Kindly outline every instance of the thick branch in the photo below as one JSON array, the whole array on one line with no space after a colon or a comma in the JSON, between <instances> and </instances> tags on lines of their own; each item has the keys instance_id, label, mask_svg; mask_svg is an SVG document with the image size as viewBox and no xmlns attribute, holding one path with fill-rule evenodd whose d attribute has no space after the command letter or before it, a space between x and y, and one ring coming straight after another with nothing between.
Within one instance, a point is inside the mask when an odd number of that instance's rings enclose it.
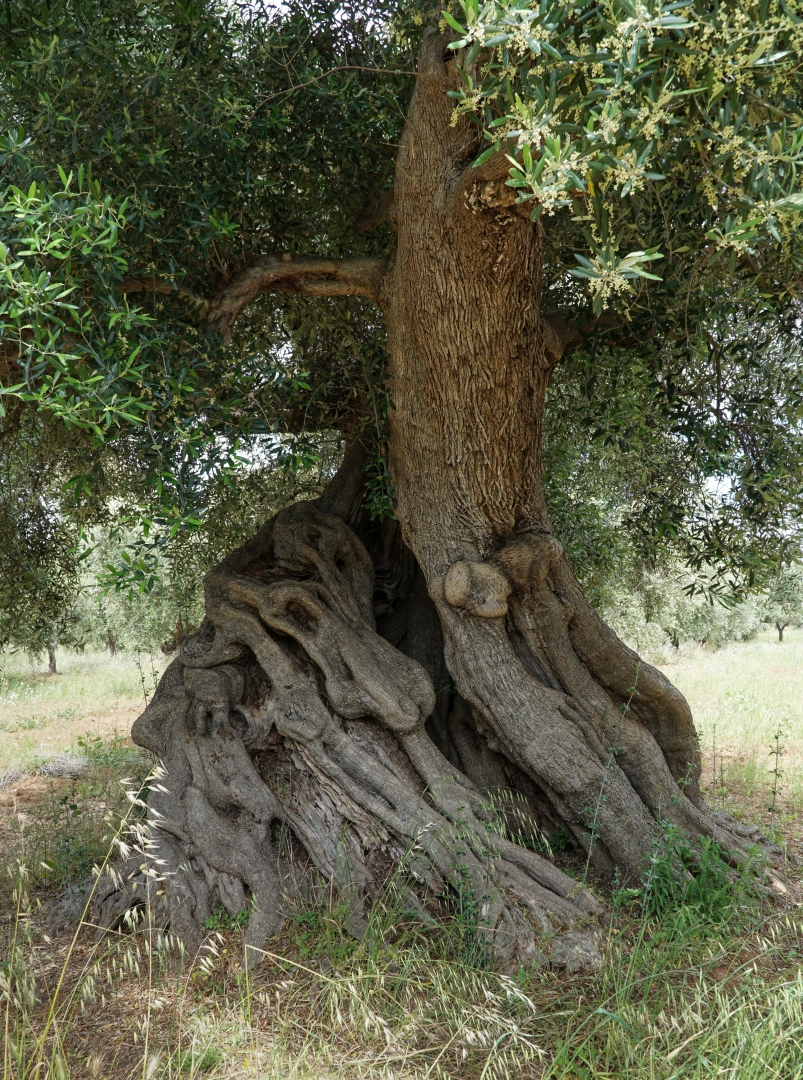
<instances>
[{"instance_id":1,"label":"thick branch","mask_svg":"<svg viewBox=\"0 0 803 1080\"><path fill-rule=\"evenodd\" d=\"M154 276L143 279L125 278L118 286L120 293L127 294L143 291L164 294L175 292L182 297L199 306L203 306L206 302L203 298L199 297L184 286L171 280L166 280Z\"/></svg>"},{"instance_id":2,"label":"thick branch","mask_svg":"<svg viewBox=\"0 0 803 1080\"><path fill-rule=\"evenodd\" d=\"M386 218L390 218L391 224L393 224L393 219L390 214L396 192L392 186L388 191L385 192L374 211L361 217L355 222L354 231L360 234L370 230L384 222Z\"/></svg>"},{"instance_id":3,"label":"thick branch","mask_svg":"<svg viewBox=\"0 0 803 1080\"><path fill-rule=\"evenodd\" d=\"M557 363L563 356L577 348L591 338L601 338L604 344L613 344L621 346L631 346L636 343L632 328L622 319L614 315L595 316L570 309L562 309L541 315L546 350L553 363Z\"/></svg>"},{"instance_id":4,"label":"thick branch","mask_svg":"<svg viewBox=\"0 0 803 1080\"><path fill-rule=\"evenodd\" d=\"M243 270L233 276L224 287L209 303L204 313L207 327L226 337L230 336L235 321L244 308L262 292L293 292L318 296L364 296L378 302L381 285L387 266L387 259L374 257L339 259L312 257L296 257L286 254L279 258L272 256L259 257Z\"/></svg>"}]
</instances>

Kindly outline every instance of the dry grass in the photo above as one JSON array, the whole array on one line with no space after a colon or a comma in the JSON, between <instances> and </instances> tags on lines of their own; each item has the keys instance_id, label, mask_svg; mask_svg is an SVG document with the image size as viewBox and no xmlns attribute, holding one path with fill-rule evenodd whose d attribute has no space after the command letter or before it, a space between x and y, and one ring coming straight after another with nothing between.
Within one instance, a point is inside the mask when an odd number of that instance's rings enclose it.
<instances>
[{"instance_id":1,"label":"dry grass","mask_svg":"<svg viewBox=\"0 0 803 1080\"><path fill-rule=\"evenodd\" d=\"M83 836L82 847L65 844L59 890L78 886L70 867L105 849L120 812L108 787L115 775L131 775L131 751L120 741L115 748L92 743L92 772L82 781L44 781L20 820L16 809L0 810L0 851L19 854L29 865L14 907L8 886L0 891L0 991L5 997L3 1080L239 1078L373 1080L487 1080L504 1076L552 1080L684 1080L715 1076L744 1080L803 1078L803 921L794 913L742 902L715 919L685 907L642 920L634 897L616 897L604 970L568 976L537 965L511 978L476 966L464 949L465 927L447 914L428 928L405 917L390 894L371 914L368 933L360 943L351 939L328 889L295 907L264 961L249 980L240 972L241 932L224 916L217 918L199 957L181 957L171 943L141 927L94 942L86 929L76 937L53 922L54 880L35 863L40 843L52 843L66 795L74 807L69 837ZM803 809L800 763L803 736L803 631L778 647L770 636L711 655L695 650L664 669L692 701L704 735L706 793L731 812L761 818L797 846ZM139 672L130 659L78 658L57 682L23 670L9 678L0 707L3 720L32 708L48 716L73 708L83 717L110 717L112 702L128 701L134 716ZM780 790L771 816L771 737L782 719L786 726ZM54 731L54 749L76 749L74 737ZM6 750L4 762L15 765L30 751L23 749Z\"/></svg>"},{"instance_id":2,"label":"dry grass","mask_svg":"<svg viewBox=\"0 0 803 1080\"><path fill-rule=\"evenodd\" d=\"M34 980L41 1004L28 1009L28 1064L44 1063L39 1072L9 1066L7 1076L146 1078L341 1078L484 1080L503 1077L573 1080L589 1078L676 1080L720 1075L736 1080L791 1079L803 1075L803 983L799 969L803 924L787 915L759 914L738 929L695 922L682 912L643 924L637 920L610 927L606 968L599 974L560 975L543 968L523 971L513 979L461 963L454 926L447 922L427 932L390 912L381 913L366 938L346 954L331 952L322 936L314 956L299 959L299 911L249 981L239 971L239 931L213 932L200 959L181 965L167 942L143 931L108 937L95 946L83 938L73 949L52 1027L40 1051L35 1042L65 962L69 942L47 943L32 919L24 947L28 979ZM340 929L340 913L323 908L316 909Z\"/></svg>"}]
</instances>

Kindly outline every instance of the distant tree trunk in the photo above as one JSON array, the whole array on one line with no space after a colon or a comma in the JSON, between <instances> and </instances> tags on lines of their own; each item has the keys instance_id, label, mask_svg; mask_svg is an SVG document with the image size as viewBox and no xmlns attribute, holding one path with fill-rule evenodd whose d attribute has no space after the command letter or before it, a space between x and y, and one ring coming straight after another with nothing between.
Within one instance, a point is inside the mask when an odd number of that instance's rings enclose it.
<instances>
[{"instance_id":1,"label":"distant tree trunk","mask_svg":"<svg viewBox=\"0 0 803 1080\"><path fill-rule=\"evenodd\" d=\"M117 641L111 630L107 628L107 646L112 657L116 655L117 647Z\"/></svg>"},{"instance_id":2,"label":"distant tree trunk","mask_svg":"<svg viewBox=\"0 0 803 1080\"><path fill-rule=\"evenodd\" d=\"M48 668L49 674L57 674L57 664L56 651L58 644L58 638L54 637L47 643L48 661Z\"/></svg>"},{"instance_id":3,"label":"distant tree trunk","mask_svg":"<svg viewBox=\"0 0 803 1080\"><path fill-rule=\"evenodd\" d=\"M532 961L539 947L550 950L555 963L579 964L595 958L593 923L601 906L581 884L520 840L522 819L548 834L569 833L581 859L603 875L638 884L664 821L691 837L711 836L737 857L759 834L706 807L700 792L700 753L688 703L666 678L624 645L591 607L554 533L542 492L541 434L547 386L570 335L563 324L541 315L542 230L513 202L504 155L472 170L481 142L473 124L452 121L453 65L446 65L444 39L426 38L399 156L393 215L399 239L379 296L387 321L392 400L390 457L398 519L376 527L361 510L365 456L355 444L321 499L286 508L205 577L206 620L173 662L131 734L164 761L168 777L150 799L164 884L141 875L138 856L128 872L139 887L134 893L111 881L99 893L99 921L108 924L147 896L191 947L199 942L204 920L218 902L234 914L253 903L244 945L258 950L283 921L283 896L301 872L287 860L300 850L350 903L355 933L364 925L363 905L401 864L413 905L423 888L470 905L481 941L505 963Z\"/></svg>"},{"instance_id":4,"label":"distant tree trunk","mask_svg":"<svg viewBox=\"0 0 803 1080\"><path fill-rule=\"evenodd\" d=\"M778 631L778 639L781 644L783 641L783 634L787 624L779 621L775 623Z\"/></svg>"}]
</instances>

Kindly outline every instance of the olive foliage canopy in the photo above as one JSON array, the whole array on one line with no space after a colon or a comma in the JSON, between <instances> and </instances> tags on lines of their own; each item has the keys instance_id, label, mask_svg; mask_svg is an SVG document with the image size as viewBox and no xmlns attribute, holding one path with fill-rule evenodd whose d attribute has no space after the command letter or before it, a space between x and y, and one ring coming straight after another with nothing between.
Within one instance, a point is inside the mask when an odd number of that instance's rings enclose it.
<instances>
[{"instance_id":1,"label":"olive foliage canopy","mask_svg":"<svg viewBox=\"0 0 803 1080\"><path fill-rule=\"evenodd\" d=\"M415 2L236 4L207 0L45 0L37 5L9 0L0 11L0 453L20 492L28 469L37 469L37 491L3 501L4 582L13 582L25 524L44 514L60 538L42 563L74 573L75 546L60 535L115 518L144 523L150 543L164 543L203 527L211 491L233 486L266 455L294 467L318 461L334 435L365 439L374 447L367 488L375 514L390 512L393 497L381 449L388 410L381 315L365 300L286 295L260 298L242 316L229 343L204 327L204 306L256 255L386 256L395 237L380 208L390 186L421 35L432 25L448 35L463 80L453 108L473 116L488 138L487 155L508 155L511 187L545 229L545 305L585 320L584 343L562 362L550 391L546 427L546 489L556 527L586 579L611 572L616 557L655 560L671 548L693 566L715 565L727 587L758 580L799 549L803 397L799 318L803 150L802 13L796 0L719 1L461 0L446 11Z\"/></svg>"}]
</instances>

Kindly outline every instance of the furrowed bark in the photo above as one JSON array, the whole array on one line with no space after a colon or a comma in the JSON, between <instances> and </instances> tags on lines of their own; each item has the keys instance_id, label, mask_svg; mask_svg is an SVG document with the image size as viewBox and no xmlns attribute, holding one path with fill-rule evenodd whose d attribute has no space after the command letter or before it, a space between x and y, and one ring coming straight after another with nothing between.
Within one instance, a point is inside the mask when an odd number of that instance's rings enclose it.
<instances>
[{"instance_id":1,"label":"furrowed bark","mask_svg":"<svg viewBox=\"0 0 803 1080\"><path fill-rule=\"evenodd\" d=\"M454 119L448 95L457 77L442 39L432 33L425 42L398 163L394 201L399 247L383 286L388 326L391 386L391 464L403 537L419 562L443 626L447 663L459 693L471 704L487 735L506 757L534 781L600 868L615 866L631 881L639 880L660 819L669 820L691 835L707 834L734 850L740 840L704 806L699 796L699 751L688 705L659 673L637 659L594 614L554 538L541 487L541 427L546 390L556 361L582 334L562 316L540 318L541 233L500 188L500 170L492 161L476 171L470 165L480 148L474 126Z\"/></svg>"}]
</instances>

